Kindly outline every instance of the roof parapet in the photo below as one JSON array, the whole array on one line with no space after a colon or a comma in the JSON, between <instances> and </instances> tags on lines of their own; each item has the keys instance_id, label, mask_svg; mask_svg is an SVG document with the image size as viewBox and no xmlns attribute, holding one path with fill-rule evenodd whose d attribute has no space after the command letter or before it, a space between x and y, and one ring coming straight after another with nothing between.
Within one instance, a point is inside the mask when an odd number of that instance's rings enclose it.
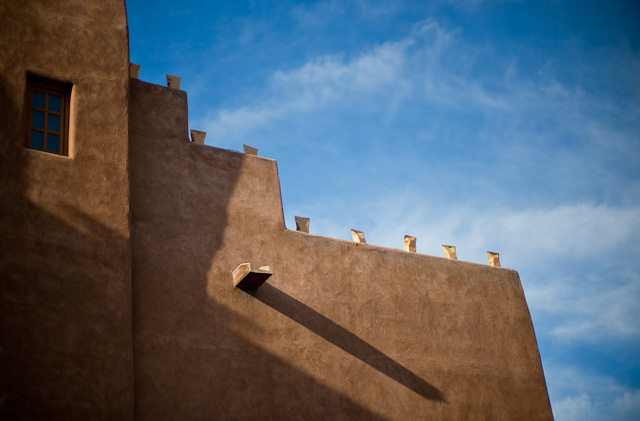
<instances>
[{"instance_id":1,"label":"roof parapet","mask_svg":"<svg viewBox=\"0 0 640 421\"><path fill-rule=\"evenodd\" d=\"M268 266L264 266L257 269L252 269L249 263L243 263L233 271L234 283L236 287L242 288L246 287L255 289L261 285L273 274ZM296 231L300 232L309 233L310 218L295 216L296 226ZM416 244L417 239L413 236L405 235L403 249L407 252L416 253L417 249ZM206 137L207 132L191 129L190 134L192 143L203 145ZM458 260L455 246L447 245L443 244L444 258L452 260ZM351 229L352 241L357 244L367 244L365 237L364 232L355 229ZM501 268L501 265L498 252L487 251L488 261L489 266ZM181 78L176 76L166 74L167 82L167 86L172 89L180 89ZM129 63L130 78L138 79L141 66L134 63ZM243 144L244 154L258 156L258 149L245 144ZM247 281L243 280L248 277Z\"/></svg>"}]
</instances>

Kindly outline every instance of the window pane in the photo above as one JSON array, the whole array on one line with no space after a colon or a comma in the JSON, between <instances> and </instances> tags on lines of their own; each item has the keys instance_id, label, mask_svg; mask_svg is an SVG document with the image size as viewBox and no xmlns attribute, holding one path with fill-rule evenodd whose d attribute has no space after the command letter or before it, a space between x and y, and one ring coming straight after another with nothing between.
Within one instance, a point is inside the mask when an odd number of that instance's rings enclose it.
<instances>
[{"instance_id":1,"label":"window pane","mask_svg":"<svg viewBox=\"0 0 640 421\"><path fill-rule=\"evenodd\" d=\"M47 151L58 153L59 153L59 148L60 144L59 140L59 136L57 135L48 134L47 137Z\"/></svg>"},{"instance_id":2,"label":"window pane","mask_svg":"<svg viewBox=\"0 0 640 421\"><path fill-rule=\"evenodd\" d=\"M31 132L30 143L30 147L34 149L38 149L42 150L44 145L43 138L43 133L38 131L32 130Z\"/></svg>"},{"instance_id":3,"label":"window pane","mask_svg":"<svg viewBox=\"0 0 640 421\"><path fill-rule=\"evenodd\" d=\"M47 126L47 131L52 131L59 132L60 130L60 116L50 114L49 113L47 117L48 121Z\"/></svg>"},{"instance_id":4,"label":"window pane","mask_svg":"<svg viewBox=\"0 0 640 421\"><path fill-rule=\"evenodd\" d=\"M45 93L43 92L33 90L33 107L38 108L44 109L45 107Z\"/></svg>"},{"instance_id":5,"label":"window pane","mask_svg":"<svg viewBox=\"0 0 640 421\"><path fill-rule=\"evenodd\" d=\"M49 94L49 106L48 110L56 112L60 112L61 102L61 97L57 95L51 94Z\"/></svg>"},{"instance_id":6,"label":"window pane","mask_svg":"<svg viewBox=\"0 0 640 421\"><path fill-rule=\"evenodd\" d=\"M35 128L39 128L44 129L44 112L36 111L32 111L32 117L31 126Z\"/></svg>"}]
</instances>

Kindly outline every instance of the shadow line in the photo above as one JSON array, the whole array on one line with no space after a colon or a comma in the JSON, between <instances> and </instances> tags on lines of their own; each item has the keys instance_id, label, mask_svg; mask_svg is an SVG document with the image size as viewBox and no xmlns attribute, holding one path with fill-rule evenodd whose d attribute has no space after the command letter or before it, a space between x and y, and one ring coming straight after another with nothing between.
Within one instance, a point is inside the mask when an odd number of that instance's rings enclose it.
<instances>
[{"instance_id":1,"label":"shadow line","mask_svg":"<svg viewBox=\"0 0 640 421\"><path fill-rule=\"evenodd\" d=\"M441 391L360 338L326 317L296 299L268 284L263 284L258 290L243 289L249 294L338 347L421 396L428 399L442 402L446 402Z\"/></svg>"}]
</instances>

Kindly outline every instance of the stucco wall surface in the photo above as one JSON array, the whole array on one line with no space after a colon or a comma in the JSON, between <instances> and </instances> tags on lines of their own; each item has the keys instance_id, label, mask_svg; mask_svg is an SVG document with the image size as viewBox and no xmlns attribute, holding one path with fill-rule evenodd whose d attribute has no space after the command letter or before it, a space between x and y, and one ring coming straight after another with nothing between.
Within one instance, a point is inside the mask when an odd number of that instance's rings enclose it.
<instances>
[{"instance_id":1,"label":"stucco wall surface","mask_svg":"<svg viewBox=\"0 0 640 421\"><path fill-rule=\"evenodd\" d=\"M552 417L534 332L518 276L514 271L337 240L285 230L276 161L191 143L187 139L187 100L184 92L132 80L130 111L135 374L137 419L349 419L443 419L548 420ZM257 266L270 265L275 273L267 283L252 293L234 288L230 271L245 261Z\"/></svg>"},{"instance_id":2,"label":"stucco wall surface","mask_svg":"<svg viewBox=\"0 0 640 421\"><path fill-rule=\"evenodd\" d=\"M128 37L124 0L94 1L75 0L25 1L0 0L0 7L0 230L0 419L130 419L133 414L132 343L131 312L131 253L129 236L128 139ZM25 148L25 104L27 72L72 84L69 157L64 157Z\"/></svg>"}]
</instances>

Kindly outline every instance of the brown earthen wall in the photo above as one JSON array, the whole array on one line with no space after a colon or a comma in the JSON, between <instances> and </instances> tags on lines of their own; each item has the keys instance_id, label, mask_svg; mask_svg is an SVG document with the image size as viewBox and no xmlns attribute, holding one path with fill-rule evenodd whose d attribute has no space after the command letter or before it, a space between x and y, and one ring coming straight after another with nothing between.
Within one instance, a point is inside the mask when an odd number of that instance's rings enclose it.
<instances>
[{"instance_id":1,"label":"brown earthen wall","mask_svg":"<svg viewBox=\"0 0 640 421\"><path fill-rule=\"evenodd\" d=\"M174 419L363 419L439 419L546 420L552 417L534 332L517 272L288 231L284 227L277 166L273 160L190 143L187 137L187 100L184 92L132 80L130 111L135 374L137 419ZM234 288L230 271L245 261L257 266L271 265L275 275L253 294Z\"/></svg>"},{"instance_id":2,"label":"brown earthen wall","mask_svg":"<svg viewBox=\"0 0 640 421\"><path fill-rule=\"evenodd\" d=\"M19 1L1 0L0 5L0 309L0 419L131 419L133 414L131 291L131 252L129 235L128 138L128 35L124 0L95 1L73 0L40 1L32 0ZM27 72L72 84L69 157L64 157L25 148L25 99Z\"/></svg>"}]
</instances>

